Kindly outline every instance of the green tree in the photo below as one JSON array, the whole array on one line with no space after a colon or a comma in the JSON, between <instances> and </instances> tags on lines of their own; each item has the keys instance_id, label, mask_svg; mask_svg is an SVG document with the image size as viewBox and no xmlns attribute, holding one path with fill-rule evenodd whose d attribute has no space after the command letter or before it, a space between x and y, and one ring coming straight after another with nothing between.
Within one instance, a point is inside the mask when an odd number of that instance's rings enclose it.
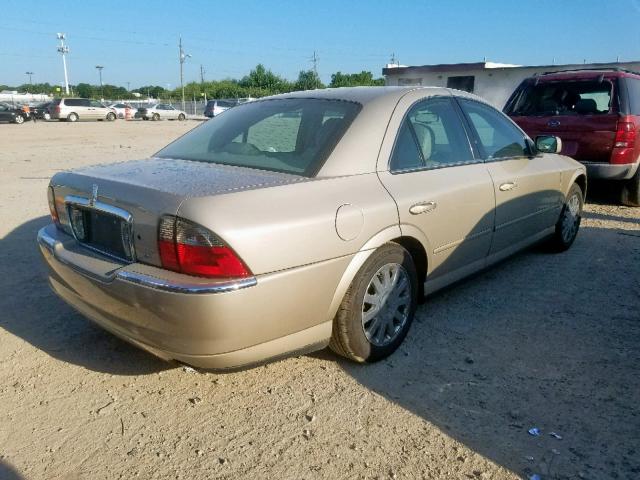
<instances>
[{"instance_id":1,"label":"green tree","mask_svg":"<svg viewBox=\"0 0 640 480\"><path fill-rule=\"evenodd\" d=\"M85 83L80 83L75 86L74 90L76 95L82 98L92 98L94 95L94 88L92 85Z\"/></svg>"},{"instance_id":2,"label":"green tree","mask_svg":"<svg viewBox=\"0 0 640 480\"><path fill-rule=\"evenodd\" d=\"M305 71L300 71L297 80L294 84L294 90L308 90L325 88L325 85L321 81L319 77L314 70L307 70Z\"/></svg>"},{"instance_id":3,"label":"green tree","mask_svg":"<svg viewBox=\"0 0 640 480\"><path fill-rule=\"evenodd\" d=\"M331 75L331 82L329 86L333 88L341 87L364 86L384 86L385 84L384 78L374 79L372 73L368 71L363 71L359 73L349 74L344 74L339 71Z\"/></svg>"}]
</instances>

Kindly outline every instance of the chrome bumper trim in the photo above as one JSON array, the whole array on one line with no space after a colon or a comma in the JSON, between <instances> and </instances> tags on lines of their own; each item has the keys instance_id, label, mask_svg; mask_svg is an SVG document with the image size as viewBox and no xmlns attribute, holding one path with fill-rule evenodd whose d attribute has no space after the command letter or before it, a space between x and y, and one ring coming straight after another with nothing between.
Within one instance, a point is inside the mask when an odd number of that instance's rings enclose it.
<instances>
[{"instance_id":1,"label":"chrome bumper trim","mask_svg":"<svg viewBox=\"0 0 640 480\"><path fill-rule=\"evenodd\" d=\"M116 278L130 283L172 293L191 294L204 294L221 293L233 291L253 286L257 284L257 280L253 277L223 282L208 284L170 282L166 280L140 273L127 271L120 271L116 274Z\"/></svg>"},{"instance_id":2,"label":"chrome bumper trim","mask_svg":"<svg viewBox=\"0 0 640 480\"><path fill-rule=\"evenodd\" d=\"M214 294L234 291L254 286L258 283L255 277L210 283L182 282L171 281L140 273L123 270L117 270L113 278L133 284L158 290L172 293L187 294ZM41 248L46 251L59 262L74 270L80 274L104 283L104 279L97 278L94 274L83 269L60 258L56 253L56 245L61 243L47 232L47 227L43 227L38 232L37 241Z\"/></svg>"}]
</instances>

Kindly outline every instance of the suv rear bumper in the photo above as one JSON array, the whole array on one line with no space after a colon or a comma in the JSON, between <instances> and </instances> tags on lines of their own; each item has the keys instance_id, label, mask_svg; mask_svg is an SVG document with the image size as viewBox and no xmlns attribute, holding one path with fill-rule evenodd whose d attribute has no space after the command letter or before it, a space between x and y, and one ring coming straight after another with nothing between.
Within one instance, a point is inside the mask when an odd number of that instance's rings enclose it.
<instances>
[{"instance_id":1,"label":"suv rear bumper","mask_svg":"<svg viewBox=\"0 0 640 480\"><path fill-rule=\"evenodd\" d=\"M584 163L587 169L588 177L594 179L623 180L629 179L633 177L638 169L639 163L621 164L599 163Z\"/></svg>"}]
</instances>

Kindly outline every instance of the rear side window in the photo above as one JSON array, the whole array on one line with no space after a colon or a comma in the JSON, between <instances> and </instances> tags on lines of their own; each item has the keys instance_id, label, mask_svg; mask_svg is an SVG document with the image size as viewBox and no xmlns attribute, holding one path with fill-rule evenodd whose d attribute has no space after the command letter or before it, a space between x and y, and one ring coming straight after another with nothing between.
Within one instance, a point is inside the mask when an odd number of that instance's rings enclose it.
<instances>
[{"instance_id":1,"label":"rear side window","mask_svg":"<svg viewBox=\"0 0 640 480\"><path fill-rule=\"evenodd\" d=\"M609 80L597 81L559 81L534 83L524 86L519 96L511 106L507 114L516 116L573 115L587 115L606 114L611 111L613 94L613 85Z\"/></svg>"},{"instance_id":2,"label":"rear side window","mask_svg":"<svg viewBox=\"0 0 640 480\"><path fill-rule=\"evenodd\" d=\"M460 118L454 107L451 99L442 97L424 100L411 108L404 119L398 135L389 167L393 171L422 168L435 168L466 163L475 160Z\"/></svg>"},{"instance_id":3,"label":"rear side window","mask_svg":"<svg viewBox=\"0 0 640 480\"><path fill-rule=\"evenodd\" d=\"M501 113L489 106L478 102L465 99L459 99L462 108L475 132L485 159L490 160L525 156L529 154L524 134L507 118Z\"/></svg>"},{"instance_id":4,"label":"rear side window","mask_svg":"<svg viewBox=\"0 0 640 480\"><path fill-rule=\"evenodd\" d=\"M631 78L627 77L625 80L627 88L629 101L629 107L631 115L640 115L640 79Z\"/></svg>"},{"instance_id":5,"label":"rear side window","mask_svg":"<svg viewBox=\"0 0 640 480\"><path fill-rule=\"evenodd\" d=\"M72 107L85 106L89 106L89 100L87 99L65 99L64 101L64 105Z\"/></svg>"},{"instance_id":6,"label":"rear side window","mask_svg":"<svg viewBox=\"0 0 640 480\"><path fill-rule=\"evenodd\" d=\"M176 158L290 173L305 176L315 175L360 110L361 104L348 101L304 98L300 99L290 98L250 102L231 109L223 115L217 116L163 149L156 156L167 158Z\"/></svg>"},{"instance_id":7,"label":"rear side window","mask_svg":"<svg viewBox=\"0 0 640 480\"><path fill-rule=\"evenodd\" d=\"M221 108L230 108L234 106L233 102L227 101L222 100L217 102L217 106Z\"/></svg>"}]
</instances>

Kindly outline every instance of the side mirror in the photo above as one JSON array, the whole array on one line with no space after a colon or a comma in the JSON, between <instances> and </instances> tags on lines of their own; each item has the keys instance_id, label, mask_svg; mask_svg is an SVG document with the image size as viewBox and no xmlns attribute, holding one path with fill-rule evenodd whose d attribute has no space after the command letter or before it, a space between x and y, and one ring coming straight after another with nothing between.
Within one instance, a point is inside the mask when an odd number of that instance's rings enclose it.
<instances>
[{"instance_id":1,"label":"side mirror","mask_svg":"<svg viewBox=\"0 0 640 480\"><path fill-rule=\"evenodd\" d=\"M562 142L560 138L556 136L537 136L535 140L535 145L537 150L542 153L559 153L562 149Z\"/></svg>"}]
</instances>

